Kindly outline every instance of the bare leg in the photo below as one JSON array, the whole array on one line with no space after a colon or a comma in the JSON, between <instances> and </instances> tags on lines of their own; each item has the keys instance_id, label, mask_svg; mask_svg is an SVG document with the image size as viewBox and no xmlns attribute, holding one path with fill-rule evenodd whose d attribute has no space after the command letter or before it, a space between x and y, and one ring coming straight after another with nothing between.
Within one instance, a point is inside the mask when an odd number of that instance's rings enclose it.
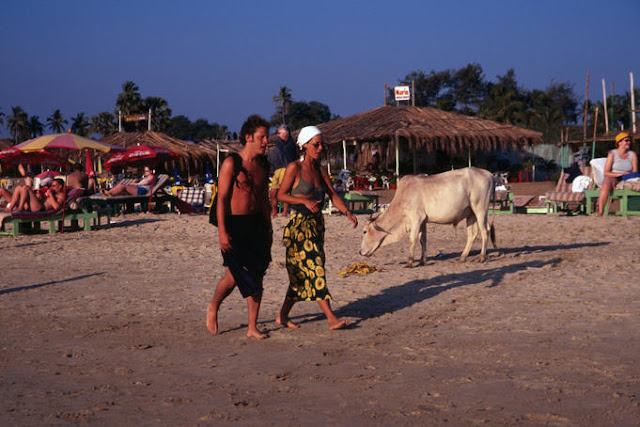
<instances>
[{"instance_id":1,"label":"bare leg","mask_svg":"<svg viewBox=\"0 0 640 427\"><path fill-rule=\"evenodd\" d=\"M270 201L271 205L271 216L276 218L277 214L277 203L278 205L277 196L278 188L272 188L269 192Z\"/></svg>"},{"instance_id":2,"label":"bare leg","mask_svg":"<svg viewBox=\"0 0 640 427\"><path fill-rule=\"evenodd\" d=\"M291 321L289 317L289 314L295 303L293 300L285 298L279 314L276 319L276 323L289 328L299 328L299 326Z\"/></svg>"},{"instance_id":3,"label":"bare leg","mask_svg":"<svg viewBox=\"0 0 640 427\"><path fill-rule=\"evenodd\" d=\"M332 310L330 304L330 300L319 300L318 303L323 312L327 318L329 325L329 329L332 330L340 329L344 328L347 324L347 322L337 317Z\"/></svg>"},{"instance_id":4,"label":"bare leg","mask_svg":"<svg viewBox=\"0 0 640 427\"><path fill-rule=\"evenodd\" d=\"M24 186L23 189L25 196L25 203L28 201L29 210L32 212L37 212L43 209L44 206L40 200L38 199L34 190L28 187Z\"/></svg>"},{"instance_id":5,"label":"bare leg","mask_svg":"<svg viewBox=\"0 0 640 427\"><path fill-rule=\"evenodd\" d=\"M8 204L8 205L5 211L10 211L12 207L11 201L13 197L13 193L3 188L0 188L0 199L4 198Z\"/></svg>"},{"instance_id":6,"label":"bare leg","mask_svg":"<svg viewBox=\"0 0 640 427\"><path fill-rule=\"evenodd\" d=\"M226 267L226 275L217 285L213 298L207 309L206 327L213 334L218 334L218 323L217 319L218 311L222 302L229 296L235 286L235 281L229 269Z\"/></svg>"},{"instance_id":7,"label":"bare leg","mask_svg":"<svg viewBox=\"0 0 640 427\"><path fill-rule=\"evenodd\" d=\"M287 218L289 209L289 204L287 203L283 203L283 209L282 216Z\"/></svg>"},{"instance_id":8,"label":"bare leg","mask_svg":"<svg viewBox=\"0 0 640 427\"><path fill-rule=\"evenodd\" d=\"M609 194L612 186L606 179L600 190L598 201L598 216L602 216L604 212L606 204L608 203Z\"/></svg>"},{"instance_id":9,"label":"bare leg","mask_svg":"<svg viewBox=\"0 0 640 427\"><path fill-rule=\"evenodd\" d=\"M262 297L262 293L258 293L246 298L247 302L248 310L249 323L248 328L247 337L251 338L255 338L262 339L267 338L267 335L259 331L257 327L257 320Z\"/></svg>"}]
</instances>

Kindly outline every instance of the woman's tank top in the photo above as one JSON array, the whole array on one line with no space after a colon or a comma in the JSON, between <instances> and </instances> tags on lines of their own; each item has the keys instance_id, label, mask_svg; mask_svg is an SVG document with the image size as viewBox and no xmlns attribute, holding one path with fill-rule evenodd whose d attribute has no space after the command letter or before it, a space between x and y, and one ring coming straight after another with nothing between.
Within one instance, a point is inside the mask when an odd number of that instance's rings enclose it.
<instances>
[{"instance_id":1,"label":"woman's tank top","mask_svg":"<svg viewBox=\"0 0 640 427\"><path fill-rule=\"evenodd\" d=\"M613 156L612 173L627 173L633 171L633 159L635 154L633 151L629 151L626 159L621 158L617 150L612 150Z\"/></svg>"}]
</instances>

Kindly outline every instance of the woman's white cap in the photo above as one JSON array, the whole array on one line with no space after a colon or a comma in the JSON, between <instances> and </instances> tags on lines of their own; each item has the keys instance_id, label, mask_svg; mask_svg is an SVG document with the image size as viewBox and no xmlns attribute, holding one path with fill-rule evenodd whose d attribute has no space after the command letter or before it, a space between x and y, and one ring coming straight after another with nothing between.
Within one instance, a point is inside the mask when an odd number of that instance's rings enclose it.
<instances>
[{"instance_id":1,"label":"woman's white cap","mask_svg":"<svg viewBox=\"0 0 640 427\"><path fill-rule=\"evenodd\" d=\"M301 129L298 135L297 144L300 148L314 137L322 133L317 127L313 126L308 126Z\"/></svg>"}]
</instances>

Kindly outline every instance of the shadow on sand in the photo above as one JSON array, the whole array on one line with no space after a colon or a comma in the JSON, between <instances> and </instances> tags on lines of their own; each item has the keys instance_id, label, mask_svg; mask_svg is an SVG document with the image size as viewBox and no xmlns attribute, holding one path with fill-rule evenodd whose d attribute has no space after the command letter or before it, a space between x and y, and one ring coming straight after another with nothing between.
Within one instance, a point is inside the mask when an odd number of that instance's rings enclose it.
<instances>
[{"instance_id":1,"label":"shadow on sand","mask_svg":"<svg viewBox=\"0 0 640 427\"><path fill-rule=\"evenodd\" d=\"M88 274L72 277L66 279L58 280L51 281L37 284L6 289L0 291L0 295L5 294L22 291L34 289L46 286L61 284L75 281L80 280L91 277L98 276L105 274L103 271L98 273Z\"/></svg>"}]
</instances>

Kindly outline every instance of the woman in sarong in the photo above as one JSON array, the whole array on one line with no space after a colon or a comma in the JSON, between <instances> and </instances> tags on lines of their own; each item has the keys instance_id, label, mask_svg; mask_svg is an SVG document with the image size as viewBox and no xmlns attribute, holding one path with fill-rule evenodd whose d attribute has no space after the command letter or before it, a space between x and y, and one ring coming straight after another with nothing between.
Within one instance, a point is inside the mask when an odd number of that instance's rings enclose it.
<instances>
[{"instance_id":1,"label":"woman in sarong","mask_svg":"<svg viewBox=\"0 0 640 427\"><path fill-rule=\"evenodd\" d=\"M330 330L343 328L347 323L335 315L330 306L331 297L327 287L325 272L324 235L324 222L322 210L325 194L328 194L336 208L345 215L356 227L358 223L357 219L349 210L332 185L326 168L321 167L320 161L324 152L323 137L320 130L314 126L308 126L301 130L298 137L297 144L302 154L301 159L293 162L287 166L283 180L277 195L278 201L289 204L293 212L284 230L283 240L286 250L286 265L290 283L279 315L275 322L293 329L299 327L289 319L289 314L296 301L317 301L328 321Z\"/></svg>"}]
</instances>

